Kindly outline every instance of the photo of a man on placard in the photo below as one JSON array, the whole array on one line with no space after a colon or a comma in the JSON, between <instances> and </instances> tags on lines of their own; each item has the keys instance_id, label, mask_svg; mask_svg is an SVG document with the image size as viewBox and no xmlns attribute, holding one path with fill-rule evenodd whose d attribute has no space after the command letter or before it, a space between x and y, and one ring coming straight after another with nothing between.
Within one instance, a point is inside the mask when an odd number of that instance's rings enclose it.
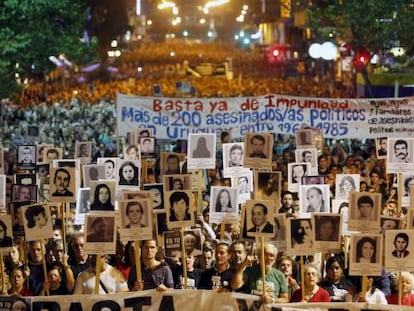
<instances>
[{"instance_id":1,"label":"photo of a man on placard","mask_svg":"<svg viewBox=\"0 0 414 311\"><path fill-rule=\"evenodd\" d=\"M409 237L407 233L403 232L400 232L395 235L394 240L394 245L395 249L392 252L392 256L396 258L403 258L407 257L411 253L407 250L409 243Z\"/></svg>"},{"instance_id":2,"label":"photo of a man on placard","mask_svg":"<svg viewBox=\"0 0 414 311\"><path fill-rule=\"evenodd\" d=\"M250 233L273 233L274 231L274 227L269 221L270 217L272 217L272 215L270 215L269 209L264 203L260 202L255 202L251 208L251 222L253 226L248 229L249 234Z\"/></svg>"}]
</instances>

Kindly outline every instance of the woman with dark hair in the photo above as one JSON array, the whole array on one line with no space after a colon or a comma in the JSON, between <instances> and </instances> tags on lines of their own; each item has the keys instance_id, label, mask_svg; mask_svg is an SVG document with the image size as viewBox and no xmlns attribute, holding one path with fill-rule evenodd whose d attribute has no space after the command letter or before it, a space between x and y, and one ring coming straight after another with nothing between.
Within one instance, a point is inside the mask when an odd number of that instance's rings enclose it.
<instances>
[{"instance_id":1,"label":"woman with dark hair","mask_svg":"<svg viewBox=\"0 0 414 311\"><path fill-rule=\"evenodd\" d=\"M139 182L138 174L139 172L138 168L132 161L128 161L123 163L119 169L119 185L134 185L138 186Z\"/></svg>"},{"instance_id":2,"label":"woman with dark hair","mask_svg":"<svg viewBox=\"0 0 414 311\"><path fill-rule=\"evenodd\" d=\"M222 188L218 193L215 206L215 211L218 212L229 212L229 213L233 212L233 210L231 202L231 197L230 193L228 189Z\"/></svg>"},{"instance_id":3,"label":"woman with dark hair","mask_svg":"<svg viewBox=\"0 0 414 311\"><path fill-rule=\"evenodd\" d=\"M381 277L379 276L368 276L367 279L367 283L368 289L367 291L363 297L359 297L358 301L362 301L366 302L370 304L381 304L385 305L389 303L388 302L384 293L382 290L382 284Z\"/></svg>"},{"instance_id":4,"label":"woman with dark hair","mask_svg":"<svg viewBox=\"0 0 414 311\"><path fill-rule=\"evenodd\" d=\"M357 262L362 263L375 263L376 261L376 240L370 237L363 237L358 241L356 247L357 245Z\"/></svg>"},{"instance_id":5,"label":"woman with dark hair","mask_svg":"<svg viewBox=\"0 0 414 311\"><path fill-rule=\"evenodd\" d=\"M101 211L114 211L114 206L111 201L111 192L109 186L106 184L98 184L95 189L94 196L94 200L90 206L90 210Z\"/></svg>"},{"instance_id":6,"label":"woman with dark hair","mask_svg":"<svg viewBox=\"0 0 414 311\"><path fill-rule=\"evenodd\" d=\"M18 267L14 267L9 274L10 286L9 290L6 292L10 295L23 296L33 296L33 292L29 289L28 288L26 283L27 277L23 270Z\"/></svg>"},{"instance_id":7,"label":"woman with dark hair","mask_svg":"<svg viewBox=\"0 0 414 311\"><path fill-rule=\"evenodd\" d=\"M7 226L1 219L0 221L0 247L12 247L12 238L8 236L7 235Z\"/></svg>"},{"instance_id":8,"label":"woman with dark hair","mask_svg":"<svg viewBox=\"0 0 414 311\"><path fill-rule=\"evenodd\" d=\"M39 229L42 229L45 225L46 227L48 219L47 217L45 208L41 205L35 205L28 207L25 212L25 216L27 220L27 227L31 229L35 227Z\"/></svg>"},{"instance_id":9,"label":"woman with dark hair","mask_svg":"<svg viewBox=\"0 0 414 311\"><path fill-rule=\"evenodd\" d=\"M355 287L351 281L347 279L343 271L344 267L342 258L339 256L332 256L326 261L325 268L326 275L324 280L318 284L323 288L329 292L330 296L331 302L340 302L353 301L353 296L355 293Z\"/></svg>"}]
</instances>

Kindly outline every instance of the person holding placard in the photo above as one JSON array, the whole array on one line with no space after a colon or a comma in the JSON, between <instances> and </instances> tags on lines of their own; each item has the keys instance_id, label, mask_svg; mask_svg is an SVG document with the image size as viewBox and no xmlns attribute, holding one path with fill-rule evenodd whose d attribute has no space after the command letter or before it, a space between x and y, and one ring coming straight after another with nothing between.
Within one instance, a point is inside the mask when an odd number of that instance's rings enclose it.
<instances>
[{"instance_id":1,"label":"person holding placard","mask_svg":"<svg viewBox=\"0 0 414 311\"><path fill-rule=\"evenodd\" d=\"M75 232L71 237L69 244L68 253L69 257L68 261L74 274L75 280L79 274L79 273L87 269L90 265L88 258L88 256L84 251L85 236L84 232Z\"/></svg>"},{"instance_id":2,"label":"person holding placard","mask_svg":"<svg viewBox=\"0 0 414 311\"><path fill-rule=\"evenodd\" d=\"M142 279L138 281L137 274L136 265L132 266L128 278L128 286L131 291L138 291L150 289L155 289L160 292L161 292L174 287L173 275L170 267L165 263L160 262L156 258L158 248L156 240L152 239L143 241L141 246L142 258L141 268L142 274Z\"/></svg>"},{"instance_id":3,"label":"person holding placard","mask_svg":"<svg viewBox=\"0 0 414 311\"><path fill-rule=\"evenodd\" d=\"M292 297L291 302L302 302L300 301L309 302L329 302L331 301L329 293L323 288L318 286L319 278L318 272L315 267L311 265L304 266L304 290L303 301L302 298L302 288L295 291Z\"/></svg>"},{"instance_id":4,"label":"person holding placard","mask_svg":"<svg viewBox=\"0 0 414 311\"><path fill-rule=\"evenodd\" d=\"M28 266L30 270L30 274L28 278L29 283L29 287L34 295L39 295L41 288L42 290L44 280L43 261L45 260L43 254L47 253L46 252L44 244L40 241L36 240L29 242L29 255L30 260Z\"/></svg>"},{"instance_id":5,"label":"person holding placard","mask_svg":"<svg viewBox=\"0 0 414 311\"><path fill-rule=\"evenodd\" d=\"M401 305L410 306L414 306L414 296L413 292L414 286L414 279L413 275L409 272L404 271L399 274L399 276L397 279L397 284L401 284ZM398 292L394 292L389 296L386 297L389 304L393 304L395 305L399 304L398 299L399 294Z\"/></svg>"},{"instance_id":6,"label":"person holding placard","mask_svg":"<svg viewBox=\"0 0 414 311\"><path fill-rule=\"evenodd\" d=\"M232 279L231 285L234 291L244 287L244 292L247 293L262 296L262 300L265 304L274 303L285 303L289 302L288 295L288 291L286 279L282 272L273 267L275 263L277 255L277 248L271 244L264 244L265 279L266 292L263 294L263 284L261 268L260 264L254 263L255 261L253 256L249 255L237 269Z\"/></svg>"},{"instance_id":7,"label":"person holding placard","mask_svg":"<svg viewBox=\"0 0 414 311\"><path fill-rule=\"evenodd\" d=\"M24 269L17 267L13 267L9 275L10 285L10 287L7 292L9 295L20 296L33 296L33 292L29 289L27 288L25 283L27 278L26 273L22 270Z\"/></svg>"}]
</instances>

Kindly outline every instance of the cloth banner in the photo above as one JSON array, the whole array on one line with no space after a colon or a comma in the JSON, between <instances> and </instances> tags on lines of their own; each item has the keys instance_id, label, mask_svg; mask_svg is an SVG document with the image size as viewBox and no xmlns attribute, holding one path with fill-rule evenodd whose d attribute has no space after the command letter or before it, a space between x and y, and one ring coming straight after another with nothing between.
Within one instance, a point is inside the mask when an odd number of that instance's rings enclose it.
<instances>
[{"instance_id":1,"label":"cloth banner","mask_svg":"<svg viewBox=\"0 0 414 311\"><path fill-rule=\"evenodd\" d=\"M346 138L405 137L414 136L414 97L396 98L365 99L317 98L298 97L273 94L254 97L215 98L184 98L146 97L121 94L117 93L117 128L119 136L126 136L127 132L134 131L140 128L148 128L152 129L156 137L162 139L187 139L189 133L219 133L225 130L231 132L233 138L243 138L246 132L269 132L285 134L293 134L304 125L322 129L325 138Z\"/></svg>"},{"instance_id":2,"label":"cloth banner","mask_svg":"<svg viewBox=\"0 0 414 311\"><path fill-rule=\"evenodd\" d=\"M178 311L192 310L203 311L248 311L271 310L285 311L302 310L318 310L322 311L337 310L351 311L370 310L413 310L414 308L410 307L393 305L369 305L365 303L295 303L264 305L260 302L260 297L256 296L236 293L218 293L213 291L203 290L167 290L166 292L160 293L154 290L109 295L76 295L41 297L35 297L29 298L26 310L39 311L109 311L130 310L136 311L145 310ZM2 296L0 298L0 311L6 311L12 310L13 301L17 298Z\"/></svg>"}]
</instances>

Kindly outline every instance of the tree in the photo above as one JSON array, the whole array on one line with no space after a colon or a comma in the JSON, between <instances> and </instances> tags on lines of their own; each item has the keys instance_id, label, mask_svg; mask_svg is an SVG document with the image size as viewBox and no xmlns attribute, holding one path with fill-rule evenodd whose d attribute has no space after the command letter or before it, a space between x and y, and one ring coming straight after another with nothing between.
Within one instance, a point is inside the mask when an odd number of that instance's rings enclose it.
<instances>
[{"instance_id":1,"label":"tree","mask_svg":"<svg viewBox=\"0 0 414 311\"><path fill-rule=\"evenodd\" d=\"M406 48L408 54L414 53L414 42L412 39L412 33L414 29L414 8L412 0L320 0L318 1L313 1L313 5L307 8L308 22L308 26L314 29L321 29L328 27L334 30L339 38L345 39L349 43L354 46L363 46L374 52L382 51L391 47L397 43ZM305 3L301 3L302 7Z\"/></svg>"},{"instance_id":2,"label":"tree","mask_svg":"<svg viewBox=\"0 0 414 311\"><path fill-rule=\"evenodd\" d=\"M49 57L64 54L66 58L74 62L86 62L95 55L95 48L93 44L87 45L81 42L85 26L88 9L83 0L61 0L57 1L43 0L1 0L0 5L0 86L0 97L8 97L18 86L15 77L16 72L20 73L21 78L44 79L47 74L57 66L49 60Z\"/></svg>"}]
</instances>

